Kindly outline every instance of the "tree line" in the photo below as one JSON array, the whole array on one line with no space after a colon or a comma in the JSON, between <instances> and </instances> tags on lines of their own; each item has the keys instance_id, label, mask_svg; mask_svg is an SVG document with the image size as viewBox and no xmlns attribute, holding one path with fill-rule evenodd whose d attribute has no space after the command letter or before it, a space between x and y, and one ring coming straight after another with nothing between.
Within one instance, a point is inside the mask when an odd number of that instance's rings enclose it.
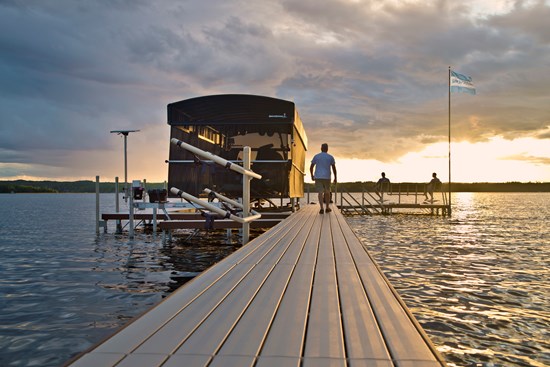
<instances>
[{"instance_id":1,"label":"tree line","mask_svg":"<svg viewBox=\"0 0 550 367\"><path fill-rule=\"evenodd\" d=\"M492 183L484 182L478 183L451 183L451 191L454 192L550 192L550 182L529 182L525 183L519 182ZM408 192L423 192L426 185L425 182L416 183L412 182L405 182L401 183L391 183L384 191L405 193ZM376 183L371 181L359 182L338 183L338 190L352 192L375 191L375 187ZM305 189L315 193L315 188L313 183L305 183ZM442 183L441 191L448 192L448 183Z\"/></svg>"},{"instance_id":2,"label":"tree line","mask_svg":"<svg viewBox=\"0 0 550 367\"><path fill-rule=\"evenodd\" d=\"M88 180L76 181L39 181L15 180L13 181L0 181L0 193L91 193L95 192L95 181ZM451 192L550 192L550 182L529 182L525 183L517 182L493 183L451 183ZM375 182L369 181L364 182L354 182L338 183L338 190L351 192L374 191ZM388 190L394 192L413 192L414 190L423 191L425 183L392 183ZM115 193L115 182L100 182L100 193ZM161 189L165 187L165 183L147 183L147 189ZM314 184L310 183L305 183L305 191L315 192ZM448 186L444 183L441 191L448 191ZM122 191L124 183L119 183L119 191Z\"/></svg>"},{"instance_id":3,"label":"tree line","mask_svg":"<svg viewBox=\"0 0 550 367\"><path fill-rule=\"evenodd\" d=\"M0 181L0 193L93 193L96 189L96 185L95 181L88 180L76 181L37 181L16 180L12 181ZM115 193L116 185L114 182L99 182L99 188L101 193ZM164 188L164 183L147 183L147 189L160 189ZM123 191L124 183L119 183L119 191Z\"/></svg>"}]
</instances>

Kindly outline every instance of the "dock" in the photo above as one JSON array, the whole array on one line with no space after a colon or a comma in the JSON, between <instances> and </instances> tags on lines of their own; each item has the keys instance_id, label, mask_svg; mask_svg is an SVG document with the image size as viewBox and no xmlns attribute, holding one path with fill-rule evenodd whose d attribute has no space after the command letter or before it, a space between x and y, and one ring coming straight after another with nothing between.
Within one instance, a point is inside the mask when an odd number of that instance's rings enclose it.
<instances>
[{"instance_id":1,"label":"dock","mask_svg":"<svg viewBox=\"0 0 550 367\"><path fill-rule=\"evenodd\" d=\"M150 213L134 213L134 221L145 223L158 223L158 228L163 231L170 231L178 229L207 229L206 218L199 213L185 213L172 212L168 213L160 213L156 214ZM289 216L292 212L281 212L279 213L270 212L266 213L262 213L262 218L250 223L250 228L271 228ZM242 228L242 224L236 222L228 219L216 219L211 224L211 229L237 229ZM129 219L129 214L127 213L105 213L101 214L101 218L105 224L104 227L106 231L108 221L120 221L127 222Z\"/></svg>"},{"instance_id":2,"label":"dock","mask_svg":"<svg viewBox=\"0 0 550 367\"><path fill-rule=\"evenodd\" d=\"M318 205L306 205L177 290L160 303L103 342L72 361L71 366L130 366L134 367L145 366L256 366L260 367L283 366L376 366L427 367L446 366L444 361L421 327L335 206L330 213L320 214Z\"/></svg>"},{"instance_id":3,"label":"dock","mask_svg":"<svg viewBox=\"0 0 550 367\"><path fill-rule=\"evenodd\" d=\"M451 212L451 207L449 197L449 193L442 191L437 192L437 198L428 199L424 191L419 190L419 184L403 184L400 183L391 185L395 186L395 191L381 192L372 191L372 189L356 193L351 193L347 191L336 192L334 197L338 207L345 216L356 215L389 214L398 212L411 214L415 213L435 215L450 216Z\"/></svg>"}]
</instances>

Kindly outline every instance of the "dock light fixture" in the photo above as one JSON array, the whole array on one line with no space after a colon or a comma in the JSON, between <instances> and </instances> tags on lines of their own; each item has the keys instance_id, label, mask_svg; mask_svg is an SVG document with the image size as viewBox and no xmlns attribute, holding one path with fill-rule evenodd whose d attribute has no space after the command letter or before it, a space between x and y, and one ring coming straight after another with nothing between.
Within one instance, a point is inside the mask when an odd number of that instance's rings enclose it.
<instances>
[{"instance_id":1,"label":"dock light fixture","mask_svg":"<svg viewBox=\"0 0 550 367\"><path fill-rule=\"evenodd\" d=\"M129 134L130 133L134 132L138 132L141 130L113 130L109 132L111 133L115 133L119 135L123 135L124 137L124 191L124 200L127 201L128 197L128 193L127 166L127 138Z\"/></svg>"}]
</instances>

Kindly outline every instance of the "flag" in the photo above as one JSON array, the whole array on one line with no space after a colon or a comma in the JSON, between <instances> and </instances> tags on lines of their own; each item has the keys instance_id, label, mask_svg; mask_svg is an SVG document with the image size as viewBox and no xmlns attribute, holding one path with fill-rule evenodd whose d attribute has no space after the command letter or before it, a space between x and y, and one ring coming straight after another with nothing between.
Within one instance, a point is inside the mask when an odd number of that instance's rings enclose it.
<instances>
[{"instance_id":1,"label":"flag","mask_svg":"<svg viewBox=\"0 0 550 367\"><path fill-rule=\"evenodd\" d=\"M460 92L467 93L475 95L476 94L476 90L472 81L471 77L455 72L451 70L450 79L450 92Z\"/></svg>"}]
</instances>

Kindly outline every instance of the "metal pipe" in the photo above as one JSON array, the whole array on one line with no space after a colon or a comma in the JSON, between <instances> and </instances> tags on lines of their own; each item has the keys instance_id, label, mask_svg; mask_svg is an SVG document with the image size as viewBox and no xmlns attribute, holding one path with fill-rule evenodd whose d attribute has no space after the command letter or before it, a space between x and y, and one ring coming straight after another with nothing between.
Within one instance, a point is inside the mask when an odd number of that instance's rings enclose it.
<instances>
[{"instance_id":1,"label":"metal pipe","mask_svg":"<svg viewBox=\"0 0 550 367\"><path fill-rule=\"evenodd\" d=\"M243 175L243 191L242 195L243 209L243 213L242 215L244 219L250 215L250 185L251 177ZM251 164L251 149L248 145L243 148L243 169L250 172ZM243 235L242 238L242 245L243 245L249 242L250 227L247 221L242 226Z\"/></svg>"},{"instance_id":2,"label":"metal pipe","mask_svg":"<svg viewBox=\"0 0 550 367\"><path fill-rule=\"evenodd\" d=\"M290 161L286 160L251 160L251 163L287 163ZM196 161L194 160L165 160L165 163L174 164L192 163L196 163ZM202 162L200 163L216 163L212 160L204 159L200 161ZM227 160L228 162L235 163L243 163L243 160ZM304 172L298 169L302 174Z\"/></svg>"},{"instance_id":3,"label":"metal pipe","mask_svg":"<svg viewBox=\"0 0 550 367\"><path fill-rule=\"evenodd\" d=\"M229 212L215 206L209 203L199 199L177 188L173 187L170 190L172 193L178 196L194 203L214 212L218 213L226 218L230 219L242 224L243 223L250 222L260 218L262 214L253 215L246 218L242 218L232 214Z\"/></svg>"},{"instance_id":4,"label":"metal pipe","mask_svg":"<svg viewBox=\"0 0 550 367\"><path fill-rule=\"evenodd\" d=\"M211 153L202 150L175 138L171 138L171 143L189 151L204 158L211 160L220 165L240 173L254 178L261 179L262 176L252 171L247 170L240 166L222 158Z\"/></svg>"},{"instance_id":5,"label":"metal pipe","mask_svg":"<svg viewBox=\"0 0 550 367\"><path fill-rule=\"evenodd\" d=\"M232 205L241 209L244 209L243 204L239 202L229 198L225 196L207 188L206 188L202 191L208 195L212 194L219 200L226 202ZM260 214L252 209L249 211L254 215L260 215L261 218L261 214Z\"/></svg>"},{"instance_id":6,"label":"metal pipe","mask_svg":"<svg viewBox=\"0 0 550 367\"><path fill-rule=\"evenodd\" d=\"M134 238L134 211L133 192L133 187L130 187L129 198L129 238L132 239Z\"/></svg>"},{"instance_id":7,"label":"metal pipe","mask_svg":"<svg viewBox=\"0 0 550 367\"><path fill-rule=\"evenodd\" d=\"M99 176L96 176L95 188L96 196L96 234L99 235L99 221L100 203L99 182Z\"/></svg>"},{"instance_id":8,"label":"metal pipe","mask_svg":"<svg viewBox=\"0 0 550 367\"><path fill-rule=\"evenodd\" d=\"M120 209L119 200L119 176L115 177L115 209L116 213L119 213ZM116 223L116 233L122 233L122 229L121 220L117 218Z\"/></svg>"},{"instance_id":9,"label":"metal pipe","mask_svg":"<svg viewBox=\"0 0 550 367\"><path fill-rule=\"evenodd\" d=\"M125 180L124 191L125 195L124 197L126 202L127 202L128 192L127 172L127 134L124 134L124 176Z\"/></svg>"}]
</instances>

